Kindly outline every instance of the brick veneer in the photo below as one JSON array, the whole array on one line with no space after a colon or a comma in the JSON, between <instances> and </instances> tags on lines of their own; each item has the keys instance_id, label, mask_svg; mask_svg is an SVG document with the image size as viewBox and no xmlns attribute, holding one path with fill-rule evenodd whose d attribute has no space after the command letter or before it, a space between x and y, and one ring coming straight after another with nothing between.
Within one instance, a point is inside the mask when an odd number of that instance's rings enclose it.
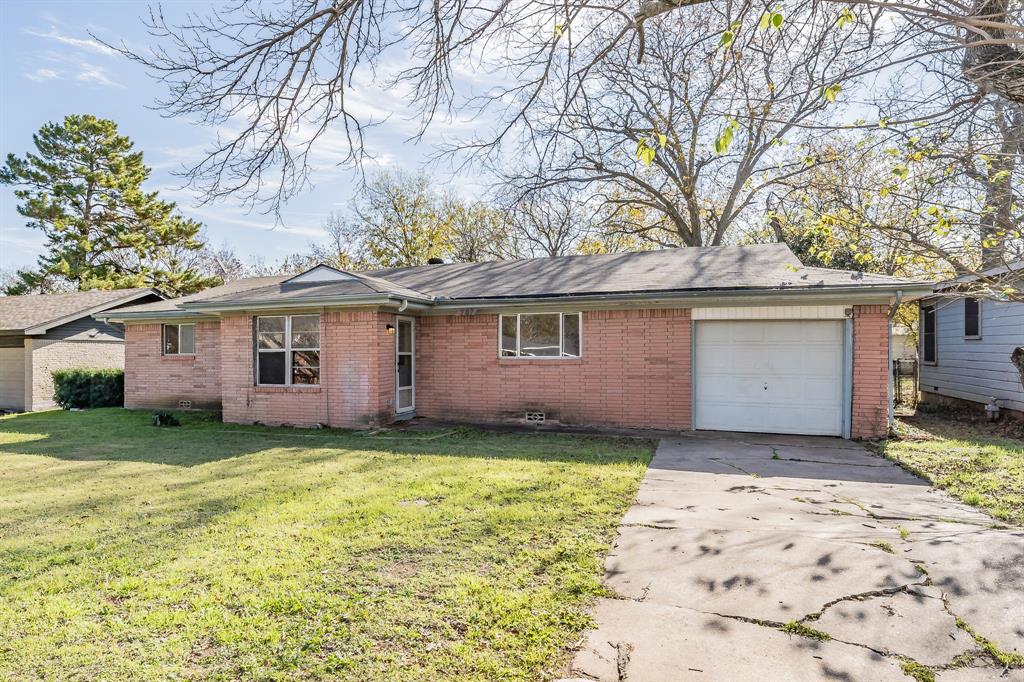
<instances>
[{"instance_id":1,"label":"brick veneer","mask_svg":"<svg viewBox=\"0 0 1024 682\"><path fill-rule=\"evenodd\" d=\"M691 426L691 317L688 309L593 311L583 313L583 358L574 359L514 359L497 357L497 315L487 314L468 316L424 316L416 319L416 413L423 416L461 421L494 422L522 418L526 411L543 410L549 418L569 424L684 429ZM227 422L364 427L394 420L395 337L385 332L386 325L395 323L394 314L372 311L336 311L321 315L321 387L258 387L253 385L252 316L236 315L197 325L197 353L194 359L171 358L160 355L160 324L129 325L126 330L126 407L175 406L180 399L193 400L193 406L219 405ZM854 306L854 370L852 436L858 439L886 435L888 394L887 321L886 306Z\"/></svg>"},{"instance_id":2,"label":"brick veneer","mask_svg":"<svg viewBox=\"0 0 1024 682\"><path fill-rule=\"evenodd\" d=\"M526 410L543 410L548 418L571 424L683 429L690 428L691 404L690 376L691 350L690 312L686 309L668 310L593 311L583 313L583 350L581 359L498 359L497 354L497 315L424 317L417 320L417 414L437 418L486 422L522 418Z\"/></svg>"},{"instance_id":3,"label":"brick veneer","mask_svg":"<svg viewBox=\"0 0 1024 682\"><path fill-rule=\"evenodd\" d=\"M252 316L243 315L225 316L221 323L221 374L223 418L227 422L303 425L324 424L339 427L362 427L390 422L394 415L393 405L395 362L394 349L395 337L386 333L386 324L394 324L394 315L370 311L326 312L321 315L321 385L316 387L259 387L253 385Z\"/></svg>"},{"instance_id":4,"label":"brick veneer","mask_svg":"<svg viewBox=\"0 0 1024 682\"><path fill-rule=\"evenodd\" d=\"M196 354L192 356L166 356L162 354L162 324L128 324L125 329L125 408L178 407L179 401L190 400L193 408L219 409L221 405L221 383L220 323L215 321L196 323Z\"/></svg>"},{"instance_id":5,"label":"brick veneer","mask_svg":"<svg viewBox=\"0 0 1024 682\"><path fill-rule=\"evenodd\" d=\"M887 305L862 305L854 307L853 352L853 397L851 435L858 439L869 439L883 437L887 434L888 416L888 382L889 374Z\"/></svg>"},{"instance_id":6,"label":"brick veneer","mask_svg":"<svg viewBox=\"0 0 1024 682\"><path fill-rule=\"evenodd\" d=\"M52 372L59 369L86 368L118 369L124 366L125 346L119 341L94 341L27 339L25 343L26 360L24 377L26 398L24 407L27 411L51 408L56 406L53 397L54 388Z\"/></svg>"}]
</instances>

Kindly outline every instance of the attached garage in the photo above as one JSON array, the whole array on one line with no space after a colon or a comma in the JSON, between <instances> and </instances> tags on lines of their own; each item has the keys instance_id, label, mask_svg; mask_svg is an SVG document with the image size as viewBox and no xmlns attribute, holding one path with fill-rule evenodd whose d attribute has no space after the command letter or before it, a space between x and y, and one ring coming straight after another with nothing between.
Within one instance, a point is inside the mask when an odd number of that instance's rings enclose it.
<instances>
[{"instance_id":1,"label":"attached garage","mask_svg":"<svg viewBox=\"0 0 1024 682\"><path fill-rule=\"evenodd\" d=\"M25 349L22 343L22 337L14 337L20 345L4 344L4 340L0 338L0 409L15 411L25 410Z\"/></svg>"},{"instance_id":2,"label":"attached garage","mask_svg":"<svg viewBox=\"0 0 1024 682\"><path fill-rule=\"evenodd\" d=\"M746 316L742 308L731 309L719 319L713 309L694 311L694 425L695 429L772 433L842 436L847 434L850 411L847 386L847 327L842 307L815 307L808 311L801 309L759 312L761 319L734 319ZM763 319L772 316L802 316L798 319Z\"/></svg>"}]
</instances>

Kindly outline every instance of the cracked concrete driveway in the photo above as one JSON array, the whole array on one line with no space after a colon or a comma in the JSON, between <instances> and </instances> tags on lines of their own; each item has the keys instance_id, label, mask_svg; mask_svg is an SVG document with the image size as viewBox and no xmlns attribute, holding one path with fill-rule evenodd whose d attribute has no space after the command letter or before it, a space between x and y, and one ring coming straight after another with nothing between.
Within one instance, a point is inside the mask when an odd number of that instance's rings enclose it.
<instances>
[{"instance_id":1,"label":"cracked concrete driveway","mask_svg":"<svg viewBox=\"0 0 1024 682\"><path fill-rule=\"evenodd\" d=\"M572 664L572 676L587 680L645 682L688 680L871 680L906 680L914 668L927 680L928 668L938 681L1024 680L1024 669L1002 665L991 651L1024 652L1024 530L994 527L992 518L961 503L857 444L837 439L745 434L702 434L662 440L606 563L606 585L620 598L600 600L595 611L596 628L588 632Z\"/></svg>"}]
</instances>

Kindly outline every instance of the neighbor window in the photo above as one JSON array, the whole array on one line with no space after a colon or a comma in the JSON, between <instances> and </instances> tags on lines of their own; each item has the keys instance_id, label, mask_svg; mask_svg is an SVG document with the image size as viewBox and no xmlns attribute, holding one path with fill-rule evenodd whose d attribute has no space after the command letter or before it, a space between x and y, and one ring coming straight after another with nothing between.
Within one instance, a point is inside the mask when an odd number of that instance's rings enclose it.
<instances>
[{"instance_id":1,"label":"neighbor window","mask_svg":"<svg viewBox=\"0 0 1024 682\"><path fill-rule=\"evenodd\" d=\"M921 328L922 360L926 363L936 363L936 345L935 308L930 306L921 308Z\"/></svg>"},{"instance_id":2,"label":"neighbor window","mask_svg":"<svg viewBox=\"0 0 1024 682\"><path fill-rule=\"evenodd\" d=\"M579 357L581 348L581 313L539 313L535 314L503 315L499 316L500 352L501 357Z\"/></svg>"},{"instance_id":3,"label":"neighbor window","mask_svg":"<svg viewBox=\"0 0 1024 682\"><path fill-rule=\"evenodd\" d=\"M163 355L195 355L195 324L165 324L163 327Z\"/></svg>"},{"instance_id":4,"label":"neighbor window","mask_svg":"<svg viewBox=\"0 0 1024 682\"><path fill-rule=\"evenodd\" d=\"M981 323L980 316L980 301L975 298L966 298L964 301L964 337L969 338L980 338L980 327Z\"/></svg>"},{"instance_id":5,"label":"neighbor window","mask_svg":"<svg viewBox=\"0 0 1024 682\"><path fill-rule=\"evenodd\" d=\"M255 328L256 372L256 383L260 385L318 385L320 377L320 315L296 315L292 316L269 316L256 318Z\"/></svg>"}]
</instances>

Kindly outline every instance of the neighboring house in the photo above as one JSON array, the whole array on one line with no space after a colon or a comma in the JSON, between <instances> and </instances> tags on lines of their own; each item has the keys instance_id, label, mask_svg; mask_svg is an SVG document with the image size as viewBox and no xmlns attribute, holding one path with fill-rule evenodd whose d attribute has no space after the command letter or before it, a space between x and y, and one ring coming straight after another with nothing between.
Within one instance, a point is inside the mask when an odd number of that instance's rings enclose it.
<instances>
[{"instance_id":1,"label":"neighboring house","mask_svg":"<svg viewBox=\"0 0 1024 682\"><path fill-rule=\"evenodd\" d=\"M898 325L894 324L892 331L892 356L894 360L916 360L918 357L918 344L911 329L903 325Z\"/></svg>"},{"instance_id":2,"label":"neighboring house","mask_svg":"<svg viewBox=\"0 0 1024 682\"><path fill-rule=\"evenodd\" d=\"M647 252L461 264L443 264L350 273L319 266L297 276L242 280L188 297L122 309L102 316L126 324L126 407L220 407L225 422L364 427L416 415L457 422L556 422L565 424L670 429L705 429L875 437L886 433L890 371L888 355L889 307L899 296L906 302L932 291L930 284L868 274L804 267L784 244L674 249Z\"/></svg>"},{"instance_id":3,"label":"neighboring house","mask_svg":"<svg viewBox=\"0 0 1024 682\"><path fill-rule=\"evenodd\" d=\"M0 296L0 411L30 411L54 407L51 371L73 367L121 368L124 362L123 328L98 321L92 315L126 305L160 300L160 296L150 289L129 289L125 290L100 290L48 295Z\"/></svg>"},{"instance_id":4,"label":"neighboring house","mask_svg":"<svg viewBox=\"0 0 1024 682\"><path fill-rule=\"evenodd\" d=\"M1010 359L1015 349L1024 346L1024 303L965 297L951 293L923 299L920 303L920 388L923 400L935 402L967 401L986 405L992 398L996 398L1000 407L1024 413L1024 389L1019 372ZM951 292L960 284L972 278L966 277L937 287L938 292Z\"/></svg>"}]
</instances>

